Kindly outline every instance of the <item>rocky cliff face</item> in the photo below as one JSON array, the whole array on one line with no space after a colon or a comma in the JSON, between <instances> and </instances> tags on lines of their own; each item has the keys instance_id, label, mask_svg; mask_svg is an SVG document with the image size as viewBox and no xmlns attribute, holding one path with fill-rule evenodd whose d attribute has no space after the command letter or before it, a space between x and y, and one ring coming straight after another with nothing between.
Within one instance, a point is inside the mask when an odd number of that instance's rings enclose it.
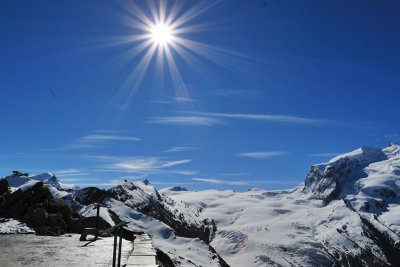
<instances>
[{"instance_id":1,"label":"rocky cliff face","mask_svg":"<svg viewBox=\"0 0 400 267\"><path fill-rule=\"evenodd\" d=\"M327 163L320 164L312 166L310 172L307 174L302 192L306 194L311 198L316 199L323 200L325 204L329 204L332 200L340 198L345 198L347 195L357 193L359 182L362 179L368 177L367 169L371 164L388 160L388 155L389 151L398 149L397 145L383 150L374 148L363 147L350 153L342 155L332 159Z\"/></svg>"}]
</instances>

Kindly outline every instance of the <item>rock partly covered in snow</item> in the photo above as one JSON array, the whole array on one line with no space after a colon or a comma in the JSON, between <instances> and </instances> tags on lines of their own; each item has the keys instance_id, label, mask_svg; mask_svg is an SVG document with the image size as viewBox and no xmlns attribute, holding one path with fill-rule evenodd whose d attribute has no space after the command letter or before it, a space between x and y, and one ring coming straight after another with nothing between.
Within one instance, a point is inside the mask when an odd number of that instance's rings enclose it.
<instances>
[{"instance_id":1,"label":"rock partly covered in snow","mask_svg":"<svg viewBox=\"0 0 400 267\"><path fill-rule=\"evenodd\" d=\"M0 235L3 234L28 234L35 233L35 231L29 227L24 223L21 222L17 220L12 219L0 218Z\"/></svg>"},{"instance_id":2,"label":"rock partly covered in snow","mask_svg":"<svg viewBox=\"0 0 400 267\"><path fill-rule=\"evenodd\" d=\"M62 184L54 174L49 172L35 175L31 176L27 173L22 173L14 170L12 175L5 177L8 182L10 187L18 189L25 191L31 187L38 182L41 182L47 185L49 185L60 190L76 190L80 188L75 185Z\"/></svg>"}]
</instances>

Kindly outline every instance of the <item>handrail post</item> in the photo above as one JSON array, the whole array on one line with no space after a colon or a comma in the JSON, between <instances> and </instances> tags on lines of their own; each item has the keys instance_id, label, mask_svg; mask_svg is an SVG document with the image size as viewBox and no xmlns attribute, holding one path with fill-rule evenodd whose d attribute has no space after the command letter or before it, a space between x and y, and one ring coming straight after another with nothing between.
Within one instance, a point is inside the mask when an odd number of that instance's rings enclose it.
<instances>
[{"instance_id":1,"label":"handrail post","mask_svg":"<svg viewBox=\"0 0 400 267\"><path fill-rule=\"evenodd\" d=\"M97 210L96 223L96 229L95 240L97 240L99 235L99 225L100 209L100 203L97 203L97 208L96 206Z\"/></svg>"},{"instance_id":2,"label":"handrail post","mask_svg":"<svg viewBox=\"0 0 400 267\"><path fill-rule=\"evenodd\" d=\"M115 229L114 233L114 237L113 252L113 265L111 266L116 267L116 257L117 241L117 237L118 229Z\"/></svg>"},{"instance_id":3,"label":"handrail post","mask_svg":"<svg viewBox=\"0 0 400 267\"><path fill-rule=\"evenodd\" d=\"M118 260L118 267L122 266L121 265L121 258L122 244L122 240L123 226L121 226L119 230L119 245Z\"/></svg>"}]
</instances>

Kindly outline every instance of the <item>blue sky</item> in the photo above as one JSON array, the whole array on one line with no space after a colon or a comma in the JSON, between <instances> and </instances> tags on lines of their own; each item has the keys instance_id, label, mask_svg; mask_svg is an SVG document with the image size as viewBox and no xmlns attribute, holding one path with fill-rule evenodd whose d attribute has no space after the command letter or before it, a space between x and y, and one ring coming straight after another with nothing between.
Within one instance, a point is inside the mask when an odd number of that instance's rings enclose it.
<instances>
[{"instance_id":1,"label":"blue sky","mask_svg":"<svg viewBox=\"0 0 400 267\"><path fill-rule=\"evenodd\" d=\"M45 171L55 172L65 183L106 187L125 179L134 180L147 178L159 188L178 184L195 190L210 188L244 190L255 187L271 189L291 188L302 182L311 164L327 161L335 154L350 151L364 145L382 147L393 141L400 141L399 117L400 57L400 3L396 1L190 1L184 2L178 17L192 14L184 25L191 31L180 34L185 38L202 45L186 48L184 58L171 47L171 55L177 67L171 76L166 60L162 65L165 71L160 72L160 62L153 58L141 80L135 71L144 71L142 59L148 48L133 56L132 51L143 41L129 42L141 33L132 22L136 16L131 1L39 1L17 0L0 2L0 25L2 36L0 44L0 177L14 170L28 171L32 174ZM135 1L138 9L151 18L150 6L147 1ZM168 6L170 11L175 2L170 0Z\"/></svg>"}]
</instances>

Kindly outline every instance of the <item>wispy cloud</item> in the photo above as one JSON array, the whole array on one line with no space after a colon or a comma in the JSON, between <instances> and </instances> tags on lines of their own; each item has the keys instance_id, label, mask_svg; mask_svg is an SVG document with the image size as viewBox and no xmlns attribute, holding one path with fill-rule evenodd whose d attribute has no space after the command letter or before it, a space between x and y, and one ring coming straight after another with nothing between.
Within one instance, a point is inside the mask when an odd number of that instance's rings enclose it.
<instances>
[{"instance_id":1,"label":"wispy cloud","mask_svg":"<svg viewBox=\"0 0 400 267\"><path fill-rule=\"evenodd\" d=\"M191 179L197 181L202 182L216 184L234 185L238 185L247 186L252 185L248 182L244 181L230 181L218 179L202 178L193 178Z\"/></svg>"},{"instance_id":2,"label":"wispy cloud","mask_svg":"<svg viewBox=\"0 0 400 267\"><path fill-rule=\"evenodd\" d=\"M196 100L192 98L188 97L174 97L174 101L177 102L196 102Z\"/></svg>"},{"instance_id":3,"label":"wispy cloud","mask_svg":"<svg viewBox=\"0 0 400 267\"><path fill-rule=\"evenodd\" d=\"M171 153L180 152L184 152L193 150L198 149L198 147L190 146L175 146L177 147L172 147L162 152Z\"/></svg>"},{"instance_id":4,"label":"wispy cloud","mask_svg":"<svg viewBox=\"0 0 400 267\"><path fill-rule=\"evenodd\" d=\"M223 120L216 118L205 116L168 116L164 117L155 117L153 118L148 122L157 124L176 125L197 126L212 126L220 124L226 124Z\"/></svg>"},{"instance_id":5,"label":"wispy cloud","mask_svg":"<svg viewBox=\"0 0 400 267\"><path fill-rule=\"evenodd\" d=\"M107 134L93 133L95 134L90 134L82 137L67 146L69 148L89 148L102 147L106 144L112 142L117 142L126 141L130 142L135 141L141 141L141 139L133 136L122 135L112 134Z\"/></svg>"},{"instance_id":6,"label":"wispy cloud","mask_svg":"<svg viewBox=\"0 0 400 267\"><path fill-rule=\"evenodd\" d=\"M325 153L318 153L312 154L309 156L316 157L334 157L338 155L343 154L344 153L338 153L329 152Z\"/></svg>"},{"instance_id":7,"label":"wispy cloud","mask_svg":"<svg viewBox=\"0 0 400 267\"><path fill-rule=\"evenodd\" d=\"M161 169L167 168L188 163L192 161L189 159L178 160L172 161L167 161L154 157L144 157L140 158L136 158L122 161L106 165L106 169L108 169L128 172L147 173L151 173L157 171Z\"/></svg>"},{"instance_id":8,"label":"wispy cloud","mask_svg":"<svg viewBox=\"0 0 400 267\"><path fill-rule=\"evenodd\" d=\"M167 162L161 164L161 168L166 168L174 166L188 163L192 161L193 160L188 159L184 159L184 160L171 161Z\"/></svg>"},{"instance_id":9,"label":"wispy cloud","mask_svg":"<svg viewBox=\"0 0 400 267\"><path fill-rule=\"evenodd\" d=\"M255 159L268 159L276 157L288 155L288 152L282 151L259 151L255 152L246 152L238 153L237 155L241 157L243 157Z\"/></svg>"},{"instance_id":10,"label":"wispy cloud","mask_svg":"<svg viewBox=\"0 0 400 267\"><path fill-rule=\"evenodd\" d=\"M171 173L176 174L191 176L199 174L198 173L197 171L189 170L173 170L175 171L170 171Z\"/></svg>"},{"instance_id":11,"label":"wispy cloud","mask_svg":"<svg viewBox=\"0 0 400 267\"><path fill-rule=\"evenodd\" d=\"M67 169L57 170L53 172L58 176L64 177L69 176L67 177L76 176L85 176L89 174L86 172L84 172L78 169L76 169L70 168L72 169Z\"/></svg>"},{"instance_id":12,"label":"wispy cloud","mask_svg":"<svg viewBox=\"0 0 400 267\"><path fill-rule=\"evenodd\" d=\"M95 134L90 134L92 135L88 135L81 138L82 141L89 142L94 142L92 143L107 141L141 141L141 139L136 137L130 136L115 135Z\"/></svg>"},{"instance_id":13,"label":"wispy cloud","mask_svg":"<svg viewBox=\"0 0 400 267\"><path fill-rule=\"evenodd\" d=\"M212 118L223 118L230 119L249 120L262 121L278 123L292 124L315 125L324 125L332 123L332 121L320 119L311 118L294 116L284 115L258 114L251 114L229 113L225 113L203 112L191 112L191 114L202 116L208 116Z\"/></svg>"},{"instance_id":14,"label":"wispy cloud","mask_svg":"<svg viewBox=\"0 0 400 267\"><path fill-rule=\"evenodd\" d=\"M151 103L160 104L167 104L184 103L189 103L197 102L197 100L193 98L189 97L171 97L169 98L156 100L152 100Z\"/></svg>"}]
</instances>

